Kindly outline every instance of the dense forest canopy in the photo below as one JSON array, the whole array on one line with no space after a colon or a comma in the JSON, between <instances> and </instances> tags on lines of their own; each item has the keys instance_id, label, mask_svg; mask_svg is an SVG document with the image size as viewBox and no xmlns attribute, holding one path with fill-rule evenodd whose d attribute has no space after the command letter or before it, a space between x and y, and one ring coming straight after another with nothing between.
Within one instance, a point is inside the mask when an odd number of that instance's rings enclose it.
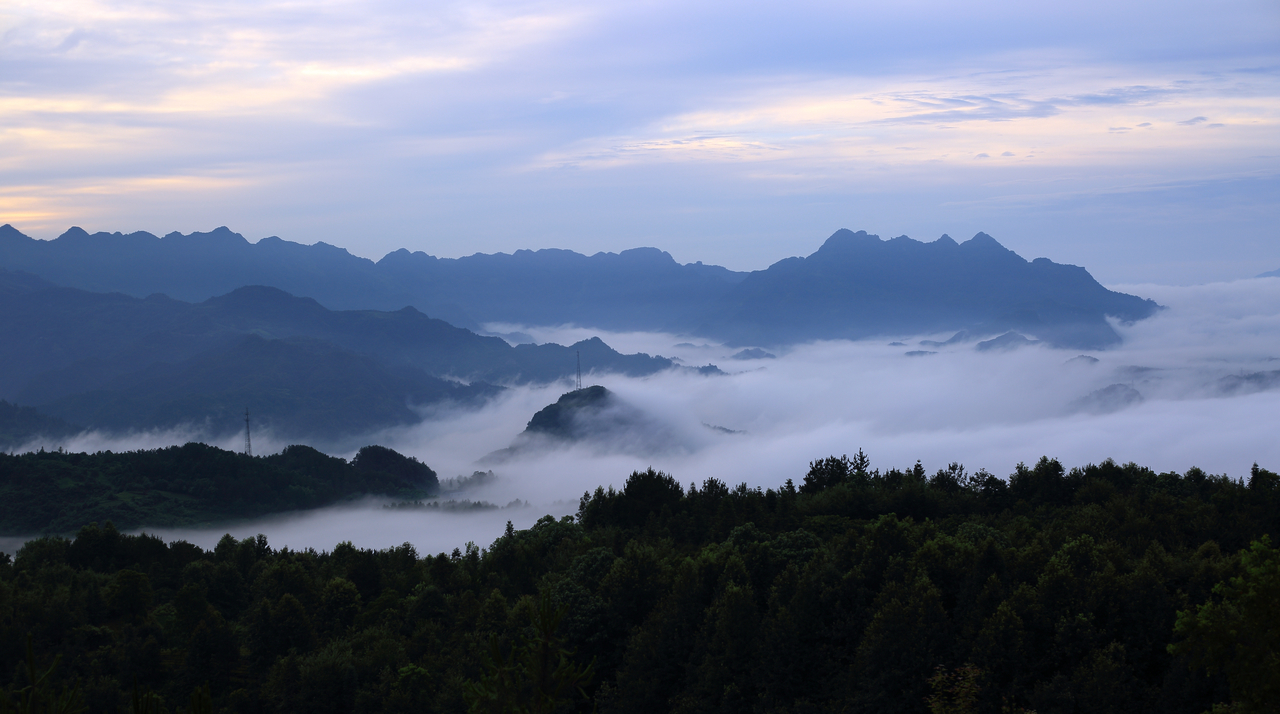
<instances>
[{"instance_id":1,"label":"dense forest canopy","mask_svg":"<svg viewBox=\"0 0 1280 714\"><path fill-rule=\"evenodd\" d=\"M1280 555L1272 542L1280 519L1280 476L1255 466L1247 482L1201 472L1167 473L1110 462L1068 470L1049 458L1006 479L952 465L929 476L922 468L873 470L863 453L814 461L798 484L763 490L712 479L687 487L655 470L633 473L623 487L584 494L576 517L544 518L528 530L510 529L484 550L472 544L435 556L417 553L411 545L375 552L341 542L331 551L275 549L264 536L237 541L227 535L213 550L121 532L110 524L88 524L73 538L37 538L0 563L0 672L14 691L29 685L26 672L51 674L26 696L62 697L98 713L149 705L148 711L321 712L595 711L608 712L1137 712L1269 711L1277 699L1276 653L1280 635L1272 605L1280 595Z\"/></svg>"}]
</instances>

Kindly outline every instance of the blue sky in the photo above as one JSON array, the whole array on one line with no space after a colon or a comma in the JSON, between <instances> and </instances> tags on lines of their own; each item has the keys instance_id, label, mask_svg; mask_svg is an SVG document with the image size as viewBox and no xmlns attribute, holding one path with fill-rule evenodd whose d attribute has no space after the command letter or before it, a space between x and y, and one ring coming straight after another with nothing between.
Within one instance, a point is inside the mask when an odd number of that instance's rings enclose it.
<instances>
[{"instance_id":1,"label":"blue sky","mask_svg":"<svg viewBox=\"0 0 1280 714\"><path fill-rule=\"evenodd\" d=\"M756 270L786 256L808 254L838 227L932 240L945 232L961 240L982 229L1023 255L1083 265L1105 282L1196 283L1245 277L1280 267L1280 6L1273 0L1202 2L941 3L775 2L182 2L8 1L0 9L0 219L36 237L51 239L73 224L93 230L194 231L225 224L255 240L272 234L304 244L322 240L374 259L400 246L445 256L547 246L591 252L653 244L678 258Z\"/></svg>"}]
</instances>

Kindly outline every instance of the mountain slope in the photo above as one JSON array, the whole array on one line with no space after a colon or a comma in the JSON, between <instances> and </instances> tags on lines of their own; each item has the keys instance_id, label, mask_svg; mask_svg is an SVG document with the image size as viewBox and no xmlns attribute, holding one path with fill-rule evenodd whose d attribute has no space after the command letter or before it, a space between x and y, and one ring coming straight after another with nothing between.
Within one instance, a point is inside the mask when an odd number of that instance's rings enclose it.
<instances>
[{"instance_id":1,"label":"mountain slope","mask_svg":"<svg viewBox=\"0 0 1280 714\"><path fill-rule=\"evenodd\" d=\"M251 406L258 429L268 429L278 438L334 443L346 436L364 434L380 428L413 423L421 418L411 407L450 401L467 403L498 392L499 388L478 382L470 386L444 380L410 367L388 367L369 357L346 351L326 342L304 338L268 339L250 334L223 348L210 350L176 364L159 363L116 377L100 388L66 396L43 405L42 410L64 419L114 431L173 427L191 423L217 435L242 429L245 407Z\"/></svg>"},{"instance_id":2,"label":"mountain slope","mask_svg":"<svg viewBox=\"0 0 1280 714\"><path fill-rule=\"evenodd\" d=\"M1028 262L982 232L961 245L946 236L930 244L900 237L885 242L871 234L841 230L832 235L817 252L805 258L790 258L748 276L712 308L695 332L738 344L779 344L818 339L849 338L969 329L979 334L995 334L1016 328L1056 344L1094 348L1118 342L1119 337L1106 321L1106 315L1129 321L1149 316L1159 307L1151 301L1106 290L1081 267L1057 264L1043 258Z\"/></svg>"},{"instance_id":3,"label":"mountain slope","mask_svg":"<svg viewBox=\"0 0 1280 714\"><path fill-rule=\"evenodd\" d=\"M596 337L567 347L555 344L511 346L499 338L481 336L406 308L397 312L327 310L311 299L294 297L274 288L249 287L193 305L156 294L144 299L55 287L19 274L0 271L0 332L19 338L0 341L0 398L38 407L48 414L93 428L124 429L171 426L192 422L220 432L236 428L247 405L282 436L330 438L416 420L413 407L445 401L471 402L494 392L485 382L550 382L573 374L579 351L588 370L643 375L672 367L671 361L642 354L622 356Z\"/></svg>"},{"instance_id":4,"label":"mountain slope","mask_svg":"<svg viewBox=\"0 0 1280 714\"><path fill-rule=\"evenodd\" d=\"M44 414L30 407L23 407L0 399L0 451L4 451L24 445L37 437L62 439L84 430L58 418Z\"/></svg>"}]
</instances>

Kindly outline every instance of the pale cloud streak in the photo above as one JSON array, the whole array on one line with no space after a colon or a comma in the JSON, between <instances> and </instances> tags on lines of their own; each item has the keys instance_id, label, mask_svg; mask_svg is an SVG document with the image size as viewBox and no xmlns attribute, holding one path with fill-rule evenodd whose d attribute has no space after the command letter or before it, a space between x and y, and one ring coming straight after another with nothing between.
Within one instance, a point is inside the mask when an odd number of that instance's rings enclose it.
<instances>
[{"instance_id":1,"label":"pale cloud streak","mask_svg":"<svg viewBox=\"0 0 1280 714\"><path fill-rule=\"evenodd\" d=\"M660 119L640 134L622 137L593 137L540 157L535 166L611 167L641 161L801 161L811 171L846 173L865 166L877 169L900 165L969 164L980 154L1052 166L1080 165L1106 168L1136 164L1203 164L1210 153L1215 163L1237 162L1241 171L1257 168L1247 161L1254 154L1280 151L1280 88L1274 80L1256 81L1243 91L1237 82L1205 80L1183 84L1166 78L1158 85L1096 86L1114 78L1074 76L1068 67L1013 79L999 74L941 78L911 77L881 79L862 91L849 85L873 82L820 82L808 87L765 90L721 99L716 107ZM1208 119L1179 122L1179 118L1199 111L1212 112L1225 131L1212 134L1193 130ZM1142 125L1145 131L1119 140L1105 136L1121 124Z\"/></svg>"},{"instance_id":2,"label":"pale cloud streak","mask_svg":"<svg viewBox=\"0 0 1280 714\"><path fill-rule=\"evenodd\" d=\"M300 107L298 102L336 99L334 95L354 86L434 73L474 71L556 37L582 20L579 12L539 12L534 8L506 8L441 4L408 12L385 3L191 3L83 2L17 3L4 15L4 50L11 60L34 67L36 76L64 81L22 83L7 92L0 110L8 114L25 111L52 114L112 113L169 114L230 114L261 111L315 111L316 106ZM55 76L58 70L84 64L100 81L90 88Z\"/></svg>"}]
</instances>

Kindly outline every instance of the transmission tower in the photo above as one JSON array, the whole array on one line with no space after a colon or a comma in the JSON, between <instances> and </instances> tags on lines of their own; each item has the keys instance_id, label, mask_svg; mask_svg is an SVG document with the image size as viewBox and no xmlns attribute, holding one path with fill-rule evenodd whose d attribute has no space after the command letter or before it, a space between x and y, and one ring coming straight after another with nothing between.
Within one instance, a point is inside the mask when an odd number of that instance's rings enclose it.
<instances>
[{"instance_id":1,"label":"transmission tower","mask_svg":"<svg viewBox=\"0 0 1280 714\"><path fill-rule=\"evenodd\" d=\"M248 408L246 407L244 419L246 427L244 453L248 456L252 456L250 433L250 417Z\"/></svg>"},{"instance_id":2,"label":"transmission tower","mask_svg":"<svg viewBox=\"0 0 1280 714\"><path fill-rule=\"evenodd\" d=\"M581 373L581 364L580 351L576 351L577 357L577 367L576 386L576 390L582 390Z\"/></svg>"}]
</instances>

